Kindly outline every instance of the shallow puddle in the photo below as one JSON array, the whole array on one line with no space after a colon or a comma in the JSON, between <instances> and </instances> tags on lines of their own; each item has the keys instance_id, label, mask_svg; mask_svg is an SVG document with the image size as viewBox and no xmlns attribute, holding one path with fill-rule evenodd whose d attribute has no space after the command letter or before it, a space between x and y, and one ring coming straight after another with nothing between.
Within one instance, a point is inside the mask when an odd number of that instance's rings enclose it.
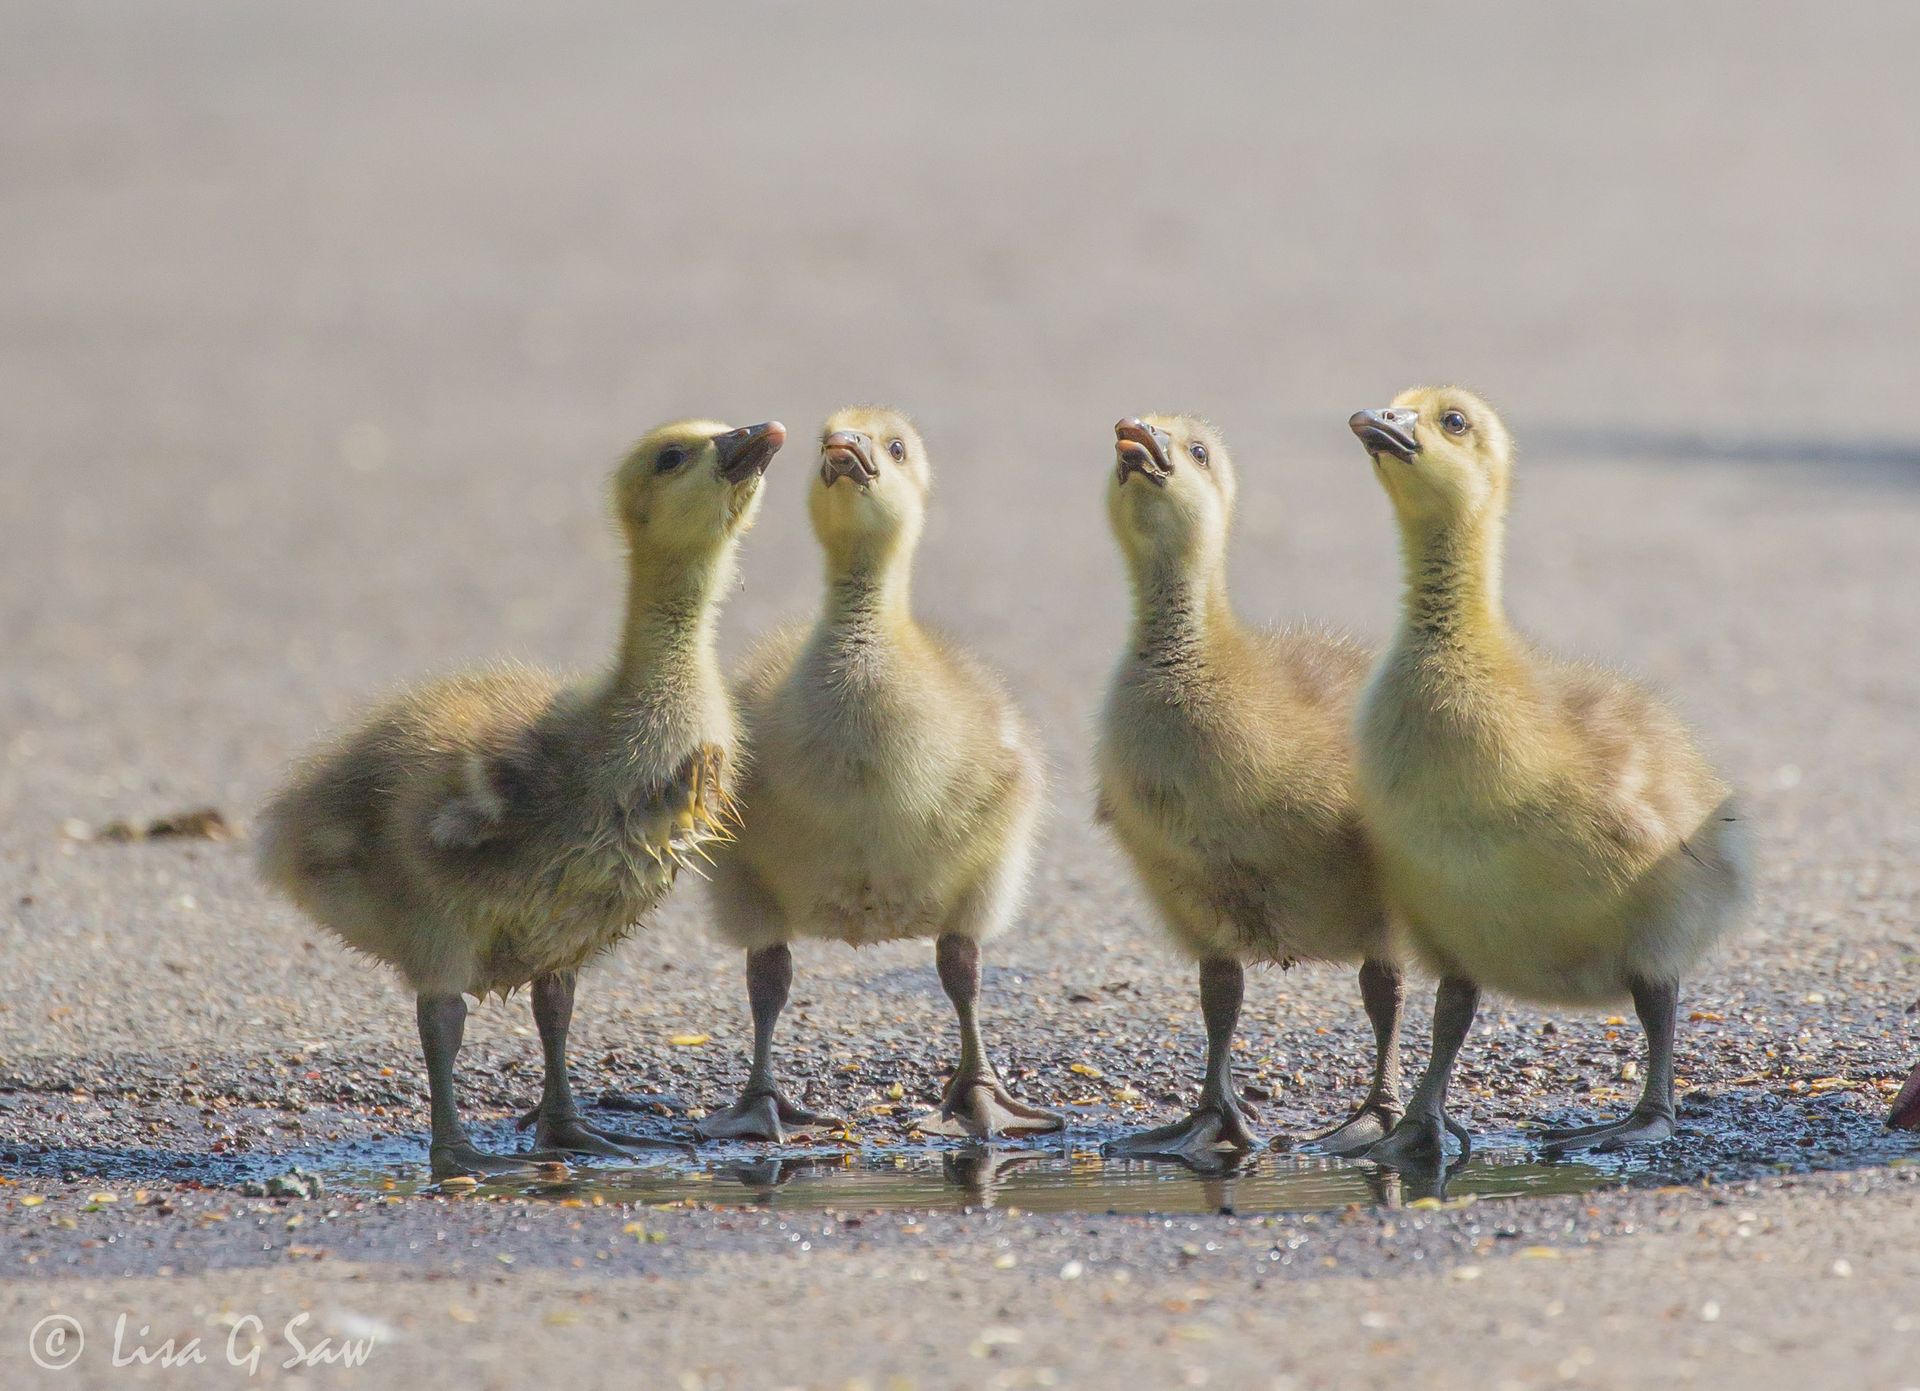
<instances>
[{"instance_id":1,"label":"shallow puddle","mask_svg":"<svg viewBox=\"0 0 1920 1391\"><path fill-rule=\"evenodd\" d=\"M460 1192L549 1199L584 1198L638 1204L862 1212L1001 1207L1037 1212L1257 1214L1338 1210L1352 1205L1398 1207L1409 1204L1581 1193L1626 1181L1622 1166L1577 1162L1542 1163L1522 1149L1487 1151L1444 1177L1407 1175L1330 1157L1268 1153L1196 1167L1177 1161L1102 1158L1096 1149L964 1147L656 1160L632 1166L580 1165L563 1177L489 1182ZM358 1163L341 1164L337 1155L314 1166L335 1190L408 1194L440 1191L426 1179L418 1162L382 1163L370 1155Z\"/></svg>"},{"instance_id":2,"label":"shallow puddle","mask_svg":"<svg viewBox=\"0 0 1920 1391\"><path fill-rule=\"evenodd\" d=\"M885 1144L876 1138L766 1148L742 1143L703 1145L698 1154L673 1150L626 1166L588 1162L479 1188L486 1195L746 1209L893 1211L999 1206L1067 1213L1309 1212L1356 1205L1393 1207L1429 1200L1525 1198L1619 1188L1762 1180L1789 1173L1858 1169L1919 1162L1913 1136L1884 1129L1879 1097L1868 1091L1803 1096L1749 1088L1689 1096L1681 1107L1682 1134L1671 1142L1627 1154L1547 1160L1534 1134L1510 1128L1479 1132L1472 1162L1442 1179L1308 1154L1261 1151L1236 1164L1223 1157L1202 1165L1100 1157L1100 1144L1130 1132L1122 1117L1077 1114L1068 1134L992 1148L909 1138ZM0 1164L9 1175L144 1184L169 1182L275 1193L306 1191L289 1169L319 1177L330 1190L352 1193L431 1194L424 1132L368 1135L369 1118L357 1109L312 1107L301 1117L307 1142L285 1145L279 1112L257 1107L222 1111L221 1124L282 1142L218 1150L188 1145L49 1144L0 1141ZM472 1127L481 1148L510 1153L527 1143L510 1119L493 1118ZM647 1112L641 1119L614 1118L621 1127L661 1136L674 1121ZM65 1128L54 1097L33 1132L53 1135Z\"/></svg>"}]
</instances>

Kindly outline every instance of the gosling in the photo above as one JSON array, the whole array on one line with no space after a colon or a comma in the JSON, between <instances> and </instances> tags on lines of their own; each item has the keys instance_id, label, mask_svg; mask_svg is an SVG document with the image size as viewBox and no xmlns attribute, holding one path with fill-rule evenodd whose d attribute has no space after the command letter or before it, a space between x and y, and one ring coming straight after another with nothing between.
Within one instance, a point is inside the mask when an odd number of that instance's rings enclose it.
<instances>
[{"instance_id":1,"label":"gosling","mask_svg":"<svg viewBox=\"0 0 1920 1391\"><path fill-rule=\"evenodd\" d=\"M1360 961L1361 994L1377 1040L1372 1088L1353 1118L1315 1143L1331 1153L1357 1153L1384 1137L1400 1117L1398 1039L1402 978L1390 952L1387 916L1351 786L1350 725L1370 655L1350 640L1309 630L1251 631L1234 615L1226 584L1227 550L1237 487L1233 464L1217 430L1192 416L1125 418L1115 426L1116 465L1107 488L1109 519L1126 561L1133 591L1133 634L1111 680L1098 742L1099 819L1111 826L1176 947L1198 959L1201 1005L1208 1038L1206 1070L1198 1105L1184 1120L1112 1143L1108 1153L1192 1155L1222 1147L1245 1150L1257 1144L1230 1075L1229 1059L1249 962Z\"/></svg>"},{"instance_id":2,"label":"gosling","mask_svg":"<svg viewBox=\"0 0 1920 1391\"><path fill-rule=\"evenodd\" d=\"M1401 535L1406 587L1398 631L1370 677L1355 724L1358 785L1391 904L1423 961L1439 975L1431 1061L1399 1126L1367 1156L1388 1163L1430 1163L1443 1156L1448 1120L1444 1105L1450 1074L1485 987L1537 1003L1596 1006L1631 997L1649 1041L1643 1096L1624 1120L1543 1132L1551 1150L1612 1149L1664 1140L1675 1132L1673 1049L1679 983L1736 922L1749 895L1748 838L1731 794L1679 719L1657 698L1623 676L1542 654L1512 630L1501 609L1501 567L1512 445L1501 419L1479 397L1455 388L1417 388L1349 420L1393 505Z\"/></svg>"},{"instance_id":3,"label":"gosling","mask_svg":"<svg viewBox=\"0 0 1920 1391\"><path fill-rule=\"evenodd\" d=\"M1006 923L1021 897L1044 781L1032 735L996 679L968 654L922 629L910 610L911 567L931 484L923 439L904 413L882 408L846 408L830 416L822 433L819 478L809 487L809 515L825 554L827 593L816 624L779 633L749 660L740 689L742 724L754 754L740 788L741 825L718 859L711 889L718 935L746 952L754 1053L739 1101L699 1123L705 1136L773 1140L839 1122L794 1105L776 1085L771 1056L774 1028L790 991L794 938L833 939L856 946L887 940L935 938L938 974L958 1017L961 1056L936 1112L919 1121L926 1133L982 1138L1059 1129L1063 1120L1011 1097L986 1055L976 1011L982 941Z\"/></svg>"},{"instance_id":4,"label":"gosling","mask_svg":"<svg viewBox=\"0 0 1920 1391\"><path fill-rule=\"evenodd\" d=\"M786 436L779 422L734 429L708 421L679 421L646 435L613 477L613 496L630 552L626 623L611 673L569 685L542 671L506 665L429 683L397 696L300 766L264 813L260 863L265 879L351 947L392 965L414 990L431 1100L431 1164L434 1177L506 1174L560 1151L620 1158L651 1141L590 1126L577 1113L565 1066L577 971L634 930L672 886L678 868L725 834L736 747L734 714L714 654L714 626L737 544L758 507L760 478ZM520 1126L534 1126L536 1155L485 1154L471 1142L460 1120L453 1081L471 996L506 995L528 983L546 1064L541 1100Z\"/></svg>"}]
</instances>

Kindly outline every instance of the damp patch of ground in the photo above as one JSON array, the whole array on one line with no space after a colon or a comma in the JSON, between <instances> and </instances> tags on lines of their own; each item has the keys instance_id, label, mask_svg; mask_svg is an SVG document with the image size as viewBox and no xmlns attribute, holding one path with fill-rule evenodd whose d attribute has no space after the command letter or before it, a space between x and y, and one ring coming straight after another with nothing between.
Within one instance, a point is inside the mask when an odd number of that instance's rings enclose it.
<instances>
[{"instance_id":1,"label":"damp patch of ground","mask_svg":"<svg viewBox=\"0 0 1920 1391\"><path fill-rule=\"evenodd\" d=\"M1188 1160L1102 1159L1099 1146L1133 1127L1106 1108L1078 1107L1066 1135L990 1146L930 1141L891 1128L779 1147L717 1142L621 1164L590 1160L477 1187L482 1195L653 1206L897 1212L1002 1208L1065 1213L1279 1213L1530 1198L1622 1189L1711 1186L1797 1173L1882 1168L1915 1153L1913 1138L1884 1131L1873 1092L1799 1095L1754 1089L1691 1093L1683 1102L1679 1138L1625 1154L1548 1157L1522 1127L1480 1131L1471 1158L1443 1172L1398 1173L1373 1164L1277 1149ZM423 1118L377 1109L309 1106L293 1121L272 1109L244 1104L179 1113L148 1103L149 1143L132 1143L103 1124L113 1112L100 1098L15 1091L0 1161L18 1180L186 1185L256 1194L313 1174L327 1192L404 1196L447 1191L428 1177ZM476 1121L476 1142L501 1153L525 1149L526 1139L508 1117ZM663 1104L654 1114L617 1114L624 1127L662 1137L685 1133L684 1122ZM1602 1117L1576 1108L1550 1118L1575 1123Z\"/></svg>"}]
</instances>

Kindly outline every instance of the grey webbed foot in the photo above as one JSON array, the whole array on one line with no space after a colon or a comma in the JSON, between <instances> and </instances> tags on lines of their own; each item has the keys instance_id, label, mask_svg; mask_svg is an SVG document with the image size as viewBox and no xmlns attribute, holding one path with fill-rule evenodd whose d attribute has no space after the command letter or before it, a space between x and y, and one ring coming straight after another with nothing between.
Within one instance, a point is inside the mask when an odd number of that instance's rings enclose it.
<instances>
[{"instance_id":1,"label":"grey webbed foot","mask_svg":"<svg viewBox=\"0 0 1920 1391\"><path fill-rule=\"evenodd\" d=\"M1027 1105L1008 1093L988 1058L978 1025L977 1002L981 984L979 942L956 932L943 932L936 942L936 963L942 986L953 1005L961 1037L960 1058L937 1111L914 1118L913 1123L924 1135L980 1140L1063 1131L1067 1122L1061 1114Z\"/></svg>"},{"instance_id":2,"label":"grey webbed foot","mask_svg":"<svg viewBox=\"0 0 1920 1391\"><path fill-rule=\"evenodd\" d=\"M1102 1154L1109 1157L1167 1157L1191 1161L1198 1156L1209 1156L1222 1149L1244 1152L1257 1148L1260 1142L1247 1126L1245 1115L1237 1104L1204 1101L1183 1120L1119 1138L1102 1146Z\"/></svg>"},{"instance_id":3,"label":"grey webbed foot","mask_svg":"<svg viewBox=\"0 0 1920 1391\"><path fill-rule=\"evenodd\" d=\"M696 1122L696 1129L702 1137L713 1139L749 1139L783 1143L791 1134L844 1128L845 1120L829 1115L813 1112L789 1102L777 1089L748 1090L730 1107Z\"/></svg>"},{"instance_id":4,"label":"grey webbed foot","mask_svg":"<svg viewBox=\"0 0 1920 1391\"><path fill-rule=\"evenodd\" d=\"M518 1130L533 1128L535 1151L542 1158L562 1157L566 1155L589 1155L614 1159L631 1159L636 1151L671 1149L691 1159L696 1154L693 1146L680 1139L632 1134L603 1128L589 1123L573 1112L554 1114L536 1106L517 1121Z\"/></svg>"},{"instance_id":5,"label":"grey webbed foot","mask_svg":"<svg viewBox=\"0 0 1920 1391\"><path fill-rule=\"evenodd\" d=\"M1403 1111L1396 1103L1375 1100L1364 1103L1346 1122L1332 1130L1304 1141L1297 1147L1304 1152L1330 1154L1343 1157L1359 1157L1388 1137L1402 1118ZM1282 1147L1283 1141L1275 1140L1276 1147Z\"/></svg>"},{"instance_id":6,"label":"grey webbed foot","mask_svg":"<svg viewBox=\"0 0 1920 1391\"><path fill-rule=\"evenodd\" d=\"M985 1140L1000 1136L1013 1137L1056 1132L1065 1129L1065 1118L1058 1113L1030 1106L1012 1096L991 1072L973 1076L958 1074L947 1085L940 1109L917 1118L915 1124L924 1135Z\"/></svg>"},{"instance_id":7,"label":"grey webbed foot","mask_svg":"<svg viewBox=\"0 0 1920 1391\"><path fill-rule=\"evenodd\" d=\"M1677 1131L1672 1111L1657 1107L1640 1106L1622 1120L1578 1127L1549 1128L1538 1132L1549 1154L1556 1155L1585 1150L1608 1153L1634 1146L1658 1143L1672 1137Z\"/></svg>"},{"instance_id":8,"label":"grey webbed foot","mask_svg":"<svg viewBox=\"0 0 1920 1391\"><path fill-rule=\"evenodd\" d=\"M1387 1136L1361 1153L1358 1157L1392 1167L1429 1169L1443 1166L1447 1163L1446 1139L1449 1134L1461 1142L1461 1152L1455 1163L1464 1164L1471 1156L1471 1134L1442 1111L1415 1111L1402 1117Z\"/></svg>"},{"instance_id":9,"label":"grey webbed foot","mask_svg":"<svg viewBox=\"0 0 1920 1391\"><path fill-rule=\"evenodd\" d=\"M546 1157L533 1154L496 1154L481 1150L469 1141L464 1139L456 1142L432 1145L430 1152L431 1175L435 1181L458 1177L482 1178L531 1175L548 1161Z\"/></svg>"}]
</instances>

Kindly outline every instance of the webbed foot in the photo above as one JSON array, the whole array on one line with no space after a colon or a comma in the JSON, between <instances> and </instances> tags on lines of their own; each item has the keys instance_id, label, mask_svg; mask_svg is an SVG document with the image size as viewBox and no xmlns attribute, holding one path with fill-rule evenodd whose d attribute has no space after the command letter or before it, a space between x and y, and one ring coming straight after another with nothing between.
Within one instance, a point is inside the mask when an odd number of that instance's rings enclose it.
<instances>
[{"instance_id":1,"label":"webbed foot","mask_svg":"<svg viewBox=\"0 0 1920 1391\"><path fill-rule=\"evenodd\" d=\"M810 1111L791 1103L776 1089L746 1092L730 1107L696 1122L695 1128L702 1137L713 1139L749 1139L783 1143L791 1134L844 1128L845 1121L834 1116Z\"/></svg>"},{"instance_id":2,"label":"webbed foot","mask_svg":"<svg viewBox=\"0 0 1920 1391\"><path fill-rule=\"evenodd\" d=\"M1608 1153L1634 1146L1658 1143L1672 1137L1677 1132L1672 1111L1663 1108L1640 1106L1622 1120L1578 1127L1548 1128L1538 1132L1549 1154L1555 1156L1578 1151Z\"/></svg>"},{"instance_id":3,"label":"webbed foot","mask_svg":"<svg viewBox=\"0 0 1920 1391\"><path fill-rule=\"evenodd\" d=\"M1365 1102L1349 1120L1334 1129L1300 1143L1298 1149L1307 1152L1325 1153L1343 1157L1358 1157L1387 1138L1402 1118L1403 1112L1397 1104L1378 1100ZM1277 1139L1274 1146L1281 1147L1283 1142Z\"/></svg>"},{"instance_id":4,"label":"webbed foot","mask_svg":"<svg viewBox=\"0 0 1920 1391\"><path fill-rule=\"evenodd\" d=\"M923 1134L953 1138L987 1139L1057 1132L1065 1128L1065 1118L1059 1113L1027 1105L1011 1095L991 1072L974 1076L956 1075L947 1086L940 1109L915 1119L914 1123Z\"/></svg>"},{"instance_id":5,"label":"webbed foot","mask_svg":"<svg viewBox=\"0 0 1920 1391\"><path fill-rule=\"evenodd\" d=\"M1222 1149L1244 1152L1257 1148L1260 1142L1247 1126L1245 1116L1237 1104L1204 1101L1183 1120L1119 1138L1102 1146L1102 1154L1109 1157L1167 1157L1191 1161L1202 1156L1210 1156Z\"/></svg>"},{"instance_id":6,"label":"webbed foot","mask_svg":"<svg viewBox=\"0 0 1920 1391\"><path fill-rule=\"evenodd\" d=\"M1456 1162L1464 1163L1471 1157L1471 1134L1442 1111L1411 1111L1400 1119L1386 1137L1356 1156L1390 1167L1428 1169L1446 1164L1446 1139L1449 1134L1461 1141L1461 1152Z\"/></svg>"},{"instance_id":7,"label":"webbed foot","mask_svg":"<svg viewBox=\"0 0 1920 1391\"><path fill-rule=\"evenodd\" d=\"M431 1177L436 1181L458 1177L482 1178L531 1175L550 1161L549 1157L532 1154L496 1154L481 1150L469 1141L463 1139L458 1142L432 1145L430 1152Z\"/></svg>"},{"instance_id":8,"label":"webbed foot","mask_svg":"<svg viewBox=\"0 0 1920 1391\"><path fill-rule=\"evenodd\" d=\"M516 1129L534 1128L535 1153L542 1159L584 1154L614 1159L631 1159L638 1150L671 1149L691 1159L696 1154L692 1144L675 1138L640 1135L607 1129L586 1122L575 1113L553 1113L536 1107L519 1118Z\"/></svg>"}]
</instances>

